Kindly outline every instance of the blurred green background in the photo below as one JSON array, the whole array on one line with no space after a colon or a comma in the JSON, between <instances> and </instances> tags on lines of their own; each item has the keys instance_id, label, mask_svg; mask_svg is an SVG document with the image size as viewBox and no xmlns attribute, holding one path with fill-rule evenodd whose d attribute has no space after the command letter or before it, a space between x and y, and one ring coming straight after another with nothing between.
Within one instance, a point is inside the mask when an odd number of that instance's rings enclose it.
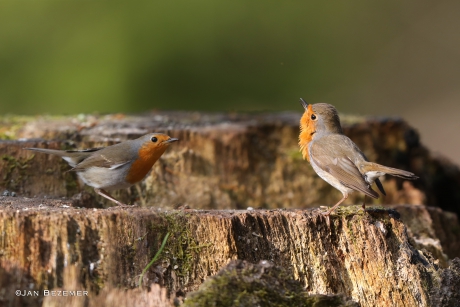
<instances>
[{"instance_id":1,"label":"blurred green background","mask_svg":"<svg viewBox=\"0 0 460 307\"><path fill-rule=\"evenodd\" d=\"M460 163L460 144L456 135L460 129L460 2L452 0L432 1L363 1L213 1L209 0L187 1L57 1L51 0L29 1L0 0L0 113L49 114L140 112L153 109L169 109L223 111L261 111L301 110L297 100L303 96L308 102L326 102L336 105L341 112L374 115L400 115L421 131L423 141L436 151L440 151Z\"/></svg>"}]
</instances>

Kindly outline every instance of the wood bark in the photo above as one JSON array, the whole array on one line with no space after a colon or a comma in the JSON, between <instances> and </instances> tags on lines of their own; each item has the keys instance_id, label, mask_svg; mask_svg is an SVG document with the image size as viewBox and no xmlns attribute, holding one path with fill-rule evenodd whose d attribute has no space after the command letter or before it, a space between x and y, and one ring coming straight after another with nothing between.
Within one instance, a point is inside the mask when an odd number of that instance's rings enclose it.
<instances>
[{"instance_id":1,"label":"wood bark","mask_svg":"<svg viewBox=\"0 0 460 307\"><path fill-rule=\"evenodd\" d=\"M328 220L320 213L321 209L305 210L230 210L211 211L191 210L165 211L151 208L125 209L90 209L67 207L72 204L61 201L11 198L2 198L0 211L2 252L1 265L9 283L2 285L10 291L14 289L26 289L32 284L35 289L50 289L63 286L63 275L66 268L75 266L79 271L82 288L97 293L109 286L136 288L140 273L157 251L166 233L171 234L161 258L145 275L143 282L147 286L154 281L179 296L197 289L208 276L214 275L232 259L246 260L253 263L266 260L284 268L293 279L300 281L309 294L341 294L351 298L363 306L435 306L430 302L440 294L443 275L453 276L451 284L457 282L458 272L451 268L445 268L421 245L417 250L412 244L406 226L399 220L397 211L390 209L370 209L365 213L356 206L342 208ZM403 207L410 214L424 210L426 215L440 215L428 207ZM456 217L450 216L455 225L438 225L443 229L459 226ZM457 231L452 238L458 241L459 235ZM444 245L440 245L440 253L444 253Z\"/></svg>"}]
</instances>

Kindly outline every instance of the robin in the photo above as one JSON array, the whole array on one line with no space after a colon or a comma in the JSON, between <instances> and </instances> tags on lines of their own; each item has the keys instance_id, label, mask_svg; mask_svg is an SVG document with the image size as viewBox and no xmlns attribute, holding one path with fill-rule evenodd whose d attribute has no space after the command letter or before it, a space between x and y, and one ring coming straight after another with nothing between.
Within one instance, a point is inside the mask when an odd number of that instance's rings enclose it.
<instances>
[{"instance_id":1,"label":"robin","mask_svg":"<svg viewBox=\"0 0 460 307\"><path fill-rule=\"evenodd\" d=\"M73 168L68 171L75 171L84 183L94 188L96 193L114 202L120 206L127 206L113 197L105 190L113 190L127 188L144 179L154 164L171 144L179 139L172 138L167 135L158 133L151 133L134 140L125 141L111 146L84 150L75 150L66 151L37 148L26 148L24 149L60 156Z\"/></svg>"},{"instance_id":2,"label":"robin","mask_svg":"<svg viewBox=\"0 0 460 307\"><path fill-rule=\"evenodd\" d=\"M375 163L369 162L363 153L353 141L343 134L338 113L334 106L325 103L307 104L301 97L300 101L305 110L300 122L300 126L299 145L304 159L308 160L317 174L324 180L343 193L343 198L334 206L323 215L329 216L353 191L358 191L375 199L379 198L379 194L370 187L375 182L382 195L386 195L385 191L379 179L383 175L387 174L407 179L413 180L419 178L410 172L385 166ZM365 209L365 203L363 203L363 209Z\"/></svg>"}]
</instances>

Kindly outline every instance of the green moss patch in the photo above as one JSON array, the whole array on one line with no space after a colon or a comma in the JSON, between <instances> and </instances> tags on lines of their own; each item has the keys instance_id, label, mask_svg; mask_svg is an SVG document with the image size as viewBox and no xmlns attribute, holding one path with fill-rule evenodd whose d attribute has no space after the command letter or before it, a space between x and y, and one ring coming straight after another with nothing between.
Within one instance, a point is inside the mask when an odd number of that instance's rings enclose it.
<instances>
[{"instance_id":1,"label":"green moss patch","mask_svg":"<svg viewBox=\"0 0 460 307\"><path fill-rule=\"evenodd\" d=\"M237 306L245 307L254 306L275 306L279 307L286 306L312 307L329 306L359 306L354 302L346 299L341 296L333 295L310 295L304 291L302 284L298 281L295 281L287 272L267 261L262 261L257 264L253 264L245 261L237 260L231 262L215 276L207 279L202 285L198 291L189 294L183 305L188 307L195 306L199 307L216 306L224 307Z\"/></svg>"}]
</instances>

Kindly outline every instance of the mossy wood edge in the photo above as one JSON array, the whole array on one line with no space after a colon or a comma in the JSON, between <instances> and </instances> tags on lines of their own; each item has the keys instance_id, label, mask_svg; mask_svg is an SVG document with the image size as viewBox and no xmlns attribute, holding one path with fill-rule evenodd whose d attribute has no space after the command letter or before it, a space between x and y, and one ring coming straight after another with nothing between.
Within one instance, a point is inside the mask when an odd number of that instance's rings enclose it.
<instances>
[{"instance_id":1,"label":"mossy wood edge","mask_svg":"<svg viewBox=\"0 0 460 307\"><path fill-rule=\"evenodd\" d=\"M0 215L2 286L8 289L49 289L64 286L64 271L70 267L76 267L82 287L96 294L106 287L135 288L140 274L158 250L166 233L171 233L159 260L144 275L143 284L148 287L152 282L167 288L170 293L183 294L197 289L208 276L214 275L232 259L246 260L254 264L265 259L283 268L295 279L302 283L309 294L343 294L365 306L430 306L430 293L439 283L439 277L443 269L431 253L414 248L405 226L398 218L397 211L390 209L370 209L365 214L358 206L344 207L328 219L321 215L319 210L219 210L213 211L191 210L178 210L168 211L144 208L120 209L84 209L73 208L58 200L36 200L7 197L2 197ZM406 212L419 214L442 215L442 210L422 207L405 206ZM448 214L451 221L458 224L456 217Z\"/></svg>"}]
</instances>

